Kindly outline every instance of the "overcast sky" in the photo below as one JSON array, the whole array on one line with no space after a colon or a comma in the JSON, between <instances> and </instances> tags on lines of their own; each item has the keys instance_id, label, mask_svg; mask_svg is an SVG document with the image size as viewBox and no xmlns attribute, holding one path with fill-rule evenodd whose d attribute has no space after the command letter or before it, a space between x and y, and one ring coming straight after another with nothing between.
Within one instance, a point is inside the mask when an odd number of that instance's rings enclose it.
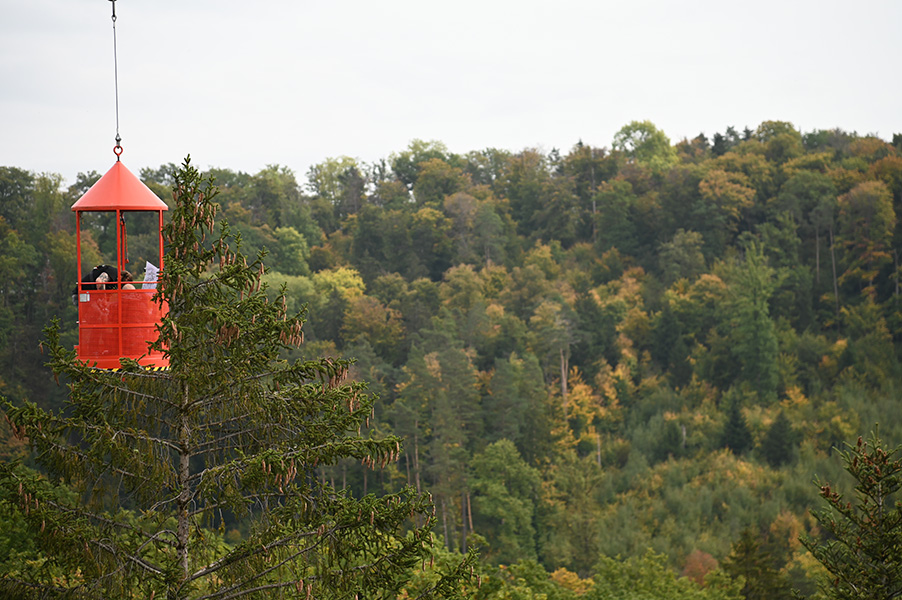
<instances>
[{"instance_id":1,"label":"overcast sky","mask_svg":"<svg viewBox=\"0 0 902 600\"><path fill-rule=\"evenodd\" d=\"M458 153L492 147L517 151L529 147L566 152L578 141L609 148L615 133L632 120L650 120L673 140L756 126L764 120L787 120L803 131L838 128L887 139L902 131L902 0L859 1L589 0L326 1L280 0L116 0L120 122L124 163L133 172L181 160L190 153L196 165L256 173L270 163L289 167L303 184L308 167L329 157L347 155L368 163L405 149L412 139L439 140ZM70 184L78 173L111 168L116 127L111 9L110 0L0 0L0 165L61 174Z\"/></svg>"}]
</instances>

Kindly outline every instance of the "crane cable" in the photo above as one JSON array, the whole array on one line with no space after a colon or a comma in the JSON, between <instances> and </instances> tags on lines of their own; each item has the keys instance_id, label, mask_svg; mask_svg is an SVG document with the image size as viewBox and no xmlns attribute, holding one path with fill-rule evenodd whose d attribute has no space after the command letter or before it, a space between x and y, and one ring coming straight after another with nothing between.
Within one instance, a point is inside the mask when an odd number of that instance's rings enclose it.
<instances>
[{"instance_id":1,"label":"crane cable","mask_svg":"<svg viewBox=\"0 0 902 600\"><path fill-rule=\"evenodd\" d=\"M116 138L115 136L116 145L114 148L114 153L117 157L118 162L123 150L121 144L121 137L119 131L119 105L118 82L118 63L117 50L116 27L116 22L117 18L115 10L115 4L116 0L109 0L112 4L112 19L113 39L114 61L115 106L116 122Z\"/></svg>"},{"instance_id":2,"label":"crane cable","mask_svg":"<svg viewBox=\"0 0 902 600\"><path fill-rule=\"evenodd\" d=\"M118 82L118 61L117 50L116 23L117 17L115 11L115 4L116 0L110 0L112 7L113 48L114 52L114 75L115 97L116 131L114 153L117 157L117 162L119 161L123 150L121 144L121 137L119 131L119 105ZM120 215L125 258L125 263L129 263L126 229L126 225L124 215Z\"/></svg>"}]
</instances>

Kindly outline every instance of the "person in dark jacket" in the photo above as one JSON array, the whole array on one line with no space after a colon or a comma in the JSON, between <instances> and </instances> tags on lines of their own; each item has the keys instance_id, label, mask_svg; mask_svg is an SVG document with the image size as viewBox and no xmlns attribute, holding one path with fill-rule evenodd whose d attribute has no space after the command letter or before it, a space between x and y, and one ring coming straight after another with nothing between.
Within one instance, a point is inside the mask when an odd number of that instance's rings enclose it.
<instances>
[{"instance_id":1,"label":"person in dark jacket","mask_svg":"<svg viewBox=\"0 0 902 600\"><path fill-rule=\"evenodd\" d=\"M96 266L89 272L84 275L82 279L82 290L89 291L99 289L116 289L115 285L109 282L118 282L118 270L114 267L104 264ZM72 292L73 301L77 306L78 285ZM101 283L94 283L100 281Z\"/></svg>"}]
</instances>

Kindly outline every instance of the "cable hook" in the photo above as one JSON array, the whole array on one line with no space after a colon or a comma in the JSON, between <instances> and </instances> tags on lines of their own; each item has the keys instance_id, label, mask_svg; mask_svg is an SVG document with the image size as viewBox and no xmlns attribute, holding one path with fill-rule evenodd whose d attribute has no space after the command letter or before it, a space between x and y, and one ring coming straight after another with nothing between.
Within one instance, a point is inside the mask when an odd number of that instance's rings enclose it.
<instances>
[{"instance_id":1,"label":"cable hook","mask_svg":"<svg viewBox=\"0 0 902 600\"><path fill-rule=\"evenodd\" d=\"M110 0L112 7L112 20L114 51L114 71L115 93L116 132L116 145L114 148L114 153L117 157L117 162L122 153L121 138L119 131L119 105L118 82L118 61L117 50L116 27L116 22L117 18L115 10L115 4L116 0Z\"/></svg>"}]
</instances>

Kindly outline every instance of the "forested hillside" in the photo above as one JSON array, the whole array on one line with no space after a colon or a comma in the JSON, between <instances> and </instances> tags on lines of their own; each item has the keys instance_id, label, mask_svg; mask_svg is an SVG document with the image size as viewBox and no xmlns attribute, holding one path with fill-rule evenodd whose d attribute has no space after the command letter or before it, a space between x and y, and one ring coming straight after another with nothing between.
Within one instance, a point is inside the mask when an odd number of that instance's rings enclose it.
<instances>
[{"instance_id":1,"label":"forested hillside","mask_svg":"<svg viewBox=\"0 0 902 600\"><path fill-rule=\"evenodd\" d=\"M375 471L353 462L318 470L317 476L357 495L393 491L407 484L433 494L446 547L453 552L478 543L487 575L483 598L507 581L562 598L591 593L594 574L616 581L623 568L684 575L699 583L710 570L724 577L742 574L774 598L787 597L790 585L811 597L820 567L798 540L800 534L821 535L809 510L820 505L815 478L849 485L834 449L875 429L892 445L902 442L902 414L898 397L902 335L902 222L902 134L889 141L839 130L800 132L791 123L768 121L739 133L735 129L674 144L649 121L625 125L606 149L577 144L566 152L480 150L454 155L440 142L417 141L373 165L338 156L314 166L300 182L290 170L275 165L255 174L213 168L222 213L251 253L265 248L270 289L285 285L294 309L309 306L304 355L356 357L353 374L380 396L369 428L406 439L399 462ZM0 166L0 394L59 408L66 392L49 375L39 348L42 327L59 316L66 341L76 344L75 313L70 294L76 275L73 204L100 175L88 172L64 190L60 176ZM97 220L82 247L91 263L114 255L109 227ZM174 164L140 171L142 180L168 202ZM3 425L0 452L5 459L25 452ZM129 232L132 255L140 256L142 231Z\"/></svg>"}]
</instances>

